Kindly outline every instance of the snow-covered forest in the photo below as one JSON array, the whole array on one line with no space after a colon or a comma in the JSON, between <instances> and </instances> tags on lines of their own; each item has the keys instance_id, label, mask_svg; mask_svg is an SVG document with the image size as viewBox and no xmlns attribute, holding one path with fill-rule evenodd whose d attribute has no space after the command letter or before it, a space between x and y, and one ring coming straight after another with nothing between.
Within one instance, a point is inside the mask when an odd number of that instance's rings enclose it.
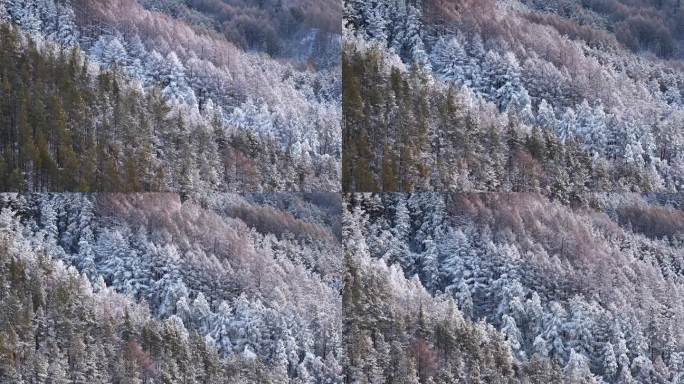
<instances>
[{"instance_id":1,"label":"snow-covered forest","mask_svg":"<svg viewBox=\"0 0 684 384\"><path fill-rule=\"evenodd\" d=\"M218 1L181 2L172 1L16 0L1 0L0 7L3 40L0 76L2 108L2 167L3 191L171 191L186 194L209 191L338 191L341 150L340 122L341 118L340 27L341 7L331 2L289 2L263 2L259 8L237 1L228 4ZM274 30L257 29L256 21L263 16L282 21L268 25ZM27 105L26 99L38 99L39 103Z\"/></svg>"},{"instance_id":2,"label":"snow-covered forest","mask_svg":"<svg viewBox=\"0 0 684 384\"><path fill-rule=\"evenodd\" d=\"M204 206L182 201L177 194L70 194L2 195L0 222L0 317L0 382L13 383L340 383L342 374L341 325L341 202L337 194L214 195Z\"/></svg>"},{"instance_id":3,"label":"snow-covered forest","mask_svg":"<svg viewBox=\"0 0 684 384\"><path fill-rule=\"evenodd\" d=\"M353 382L450 383L679 383L684 377L684 258L684 195L594 194L586 195L587 206L573 208L538 194L515 193L491 194L458 194L418 193L414 194L356 194L345 197L344 231L345 235L345 348L351 349L349 364L345 366Z\"/></svg>"},{"instance_id":4,"label":"snow-covered forest","mask_svg":"<svg viewBox=\"0 0 684 384\"><path fill-rule=\"evenodd\" d=\"M567 200L569 195L590 191L674 192L682 190L684 183L684 28L684 5L678 1L602 1L388 0L365 1L345 0L343 64L343 190L348 191L533 191Z\"/></svg>"},{"instance_id":5,"label":"snow-covered forest","mask_svg":"<svg viewBox=\"0 0 684 384\"><path fill-rule=\"evenodd\" d=\"M684 384L684 0L0 0L0 384Z\"/></svg>"}]
</instances>

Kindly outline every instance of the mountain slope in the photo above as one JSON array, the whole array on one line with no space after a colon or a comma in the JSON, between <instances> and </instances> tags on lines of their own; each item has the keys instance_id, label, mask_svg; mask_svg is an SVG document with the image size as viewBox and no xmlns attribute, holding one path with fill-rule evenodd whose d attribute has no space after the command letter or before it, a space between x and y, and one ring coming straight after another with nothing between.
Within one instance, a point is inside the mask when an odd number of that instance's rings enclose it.
<instances>
[{"instance_id":1,"label":"mountain slope","mask_svg":"<svg viewBox=\"0 0 684 384\"><path fill-rule=\"evenodd\" d=\"M599 194L586 196L588 206L573 208L534 194L420 194L354 194L347 199L361 225L360 231L368 255L420 281L433 296L454 299L466 320L486 322L505 334L516 362L546 361L563 368L566 382L574 382L573 374L612 383L638 382L643 383L677 382L681 378L684 343L682 290L684 285L682 240L684 236L681 195L639 195Z\"/></svg>"},{"instance_id":2,"label":"mountain slope","mask_svg":"<svg viewBox=\"0 0 684 384\"><path fill-rule=\"evenodd\" d=\"M503 177L478 175L477 171L497 162L498 151L487 147L488 124L500 136L505 136L508 127L513 127L518 137L530 136L536 130L565 144L581 148L588 163L582 167L589 171L616 175L616 180L599 185L587 174L575 188L592 191L677 191L682 186L682 95L684 76L679 47L682 37L675 20L681 7L669 3L656 12L647 6L622 6L624 24L615 31L598 22L590 23L581 18L592 12L580 13L577 21L572 10L595 6L601 2L560 1L556 2L482 1L391 1L361 2L350 0L345 2L345 53L348 59L359 53L378 52L379 84L389 84L390 73L395 72L407 93L415 95L422 103L407 109L400 104L402 97L358 87L358 96L350 80L345 85L343 136L346 164L359 161L373 182L369 188L359 175L343 175L345 190L362 192L381 189L387 191L431 190L436 191L516 191ZM443 136L463 125L442 119L446 109L431 94L465 94L463 103L454 112L487 121L485 128L477 124L473 130L475 149L469 142L444 140ZM515 162L532 172L532 180L524 180L524 190L553 194L540 178L545 178L556 161L524 153ZM426 165L427 170L413 175L409 166L396 165L392 173L410 178L410 183L384 182L386 170L404 158ZM346 76L366 84L373 82L361 65L345 69ZM393 121L398 116L423 134L414 142L402 135L403 123ZM628 34L635 35L635 48L620 40ZM444 158L457 158L443 171L438 164ZM672 41L670 48L662 46L666 34ZM485 154L478 152L479 146L485 146Z\"/></svg>"},{"instance_id":3,"label":"mountain slope","mask_svg":"<svg viewBox=\"0 0 684 384\"><path fill-rule=\"evenodd\" d=\"M474 322L466 317L453 297L431 295L417 278L408 279L397 265L389 266L383 260L377 260L368 246L377 240L373 236L363 235L367 228L368 218L359 206L349 206L350 212L345 212L345 285L343 297L345 349L346 353L345 378L348 383L543 383L579 382L589 376L584 372L569 372L565 375L556 363L543 357L536 357L528 361L517 360L503 334L484 321ZM405 244L393 243L400 247Z\"/></svg>"},{"instance_id":4,"label":"mountain slope","mask_svg":"<svg viewBox=\"0 0 684 384\"><path fill-rule=\"evenodd\" d=\"M334 30L323 31L312 26L306 30L314 35L298 36L303 41L310 37L319 42L310 46L310 55L326 61L326 65L308 66L305 59L275 58L258 51L244 51L214 29L190 23L158 11L146 9L137 1L118 1L105 4L95 1L65 1L43 0L29 3L4 0L2 17L36 40L66 48L78 47L93 64L125 75L127 82L140 83L146 92L158 90L171 109L164 114L166 118L182 116L185 126L203 126L209 147L219 147L219 154L208 159L197 156L188 166L188 179L203 189L226 191L244 191L339 190L338 172L340 153L340 78L338 58L340 37ZM181 191L179 185L169 180L158 190ZM191 143L192 153L199 154L206 144ZM158 141L151 149L162 153L167 149ZM166 158L162 165L170 166ZM34 175L28 174L23 177L29 179ZM107 117L100 115L96 121Z\"/></svg>"},{"instance_id":5,"label":"mountain slope","mask_svg":"<svg viewBox=\"0 0 684 384\"><path fill-rule=\"evenodd\" d=\"M4 383L47 383L85 382L102 383L118 382L127 383L160 382L262 382L272 377L259 362L245 358L221 359L215 348L206 344L204 339L195 331L189 332L177 316L163 321L154 319L146 306L138 304L108 288L100 281L93 284L75 270L49 257L43 249L35 248L17 232L17 223L8 210L3 210L1 222L0 279L0 302L4 310L0 319L0 377Z\"/></svg>"},{"instance_id":6,"label":"mountain slope","mask_svg":"<svg viewBox=\"0 0 684 384\"><path fill-rule=\"evenodd\" d=\"M251 361L256 369L246 382L273 382L330 383L339 382L341 354L340 314L341 264L339 239L328 225L339 226L339 200L331 195L216 195L205 208L190 202L182 203L177 194L150 194L94 195L70 194L2 195L6 215L15 213L21 222L9 230L13 236L21 236L33 252L43 249L47 257L76 269L93 283L125 296L160 321L172 320L198 335L221 361Z\"/></svg>"}]
</instances>

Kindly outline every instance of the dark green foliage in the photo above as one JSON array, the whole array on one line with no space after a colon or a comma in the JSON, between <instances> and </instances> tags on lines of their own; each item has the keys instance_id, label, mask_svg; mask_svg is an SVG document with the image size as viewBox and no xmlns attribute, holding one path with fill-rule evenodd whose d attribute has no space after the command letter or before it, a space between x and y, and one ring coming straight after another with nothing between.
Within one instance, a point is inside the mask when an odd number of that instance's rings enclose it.
<instances>
[{"instance_id":1,"label":"dark green foliage","mask_svg":"<svg viewBox=\"0 0 684 384\"><path fill-rule=\"evenodd\" d=\"M99 191L122 192L175 190L186 196L209 190L301 190L336 167L333 159L315 168L294 159L273 139L261 138L250 132L234 130L230 134L219 118L214 116L192 117L168 105L158 89L142 90L134 85L115 67L107 71L93 72L77 50L66 51L39 48L30 39L25 44L16 29L2 23L0 30L0 191Z\"/></svg>"},{"instance_id":2,"label":"dark green foliage","mask_svg":"<svg viewBox=\"0 0 684 384\"><path fill-rule=\"evenodd\" d=\"M74 191L109 190L128 191L159 189L162 185L150 182L158 169L151 163L151 136L143 123L157 104L164 104L158 97L144 98L140 93L120 86L117 71L99 73L94 79L77 51L41 52L31 40L25 48L20 46L20 37L14 28L2 24L0 28L0 72L2 108L0 116L2 166L0 180L0 189L7 191L33 190Z\"/></svg>"},{"instance_id":3,"label":"dark green foliage","mask_svg":"<svg viewBox=\"0 0 684 384\"><path fill-rule=\"evenodd\" d=\"M623 163L594 162L589 154L573 138L562 142L551 130L535 126L528 133L516 113L510 113L507 119L497 118L497 112L478 106L472 96L451 87L445 89L429 84L418 69L405 73L397 69L387 70L381 53L371 49L363 54L348 46L343 55L344 98L343 145L343 190L371 192L378 191L489 191L540 192L564 201L578 201L581 193L590 190L624 190L647 191L653 188L640 170ZM508 126L501 126L500 121L507 121Z\"/></svg>"}]
</instances>

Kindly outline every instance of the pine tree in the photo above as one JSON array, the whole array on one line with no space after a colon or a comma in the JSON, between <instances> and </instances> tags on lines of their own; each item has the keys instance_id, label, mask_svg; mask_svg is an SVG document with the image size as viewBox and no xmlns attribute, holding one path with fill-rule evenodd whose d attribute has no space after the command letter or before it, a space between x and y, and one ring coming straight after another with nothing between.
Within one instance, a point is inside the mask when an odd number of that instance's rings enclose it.
<instances>
[{"instance_id":1,"label":"pine tree","mask_svg":"<svg viewBox=\"0 0 684 384\"><path fill-rule=\"evenodd\" d=\"M409 5L404 35L405 45L407 48L411 63L427 73L431 72L431 67L422 36L422 24L420 20L421 16L420 10L413 6Z\"/></svg>"},{"instance_id":2,"label":"pine tree","mask_svg":"<svg viewBox=\"0 0 684 384\"><path fill-rule=\"evenodd\" d=\"M51 361L49 365L48 371L50 372L50 376L48 382L51 384L69 384L70 382L68 375L68 365L67 360L63 353L55 348L55 349L51 355L52 356Z\"/></svg>"},{"instance_id":3,"label":"pine tree","mask_svg":"<svg viewBox=\"0 0 684 384\"><path fill-rule=\"evenodd\" d=\"M432 50L431 57L432 66L435 72L446 80L454 82L458 85L470 85L469 72L470 70L469 65L470 61L462 45L456 37L441 37L434 46Z\"/></svg>"},{"instance_id":4,"label":"pine tree","mask_svg":"<svg viewBox=\"0 0 684 384\"><path fill-rule=\"evenodd\" d=\"M576 134L576 126L577 124L575 111L571 108L566 108L560 120L558 128L558 136L562 141L564 143L569 140L574 138Z\"/></svg>"},{"instance_id":5,"label":"pine tree","mask_svg":"<svg viewBox=\"0 0 684 384\"><path fill-rule=\"evenodd\" d=\"M113 37L101 36L91 49L90 55L96 58L104 65L108 67L111 66L125 66L127 63L127 53L125 47L117 37Z\"/></svg>"},{"instance_id":6,"label":"pine tree","mask_svg":"<svg viewBox=\"0 0 684 384\"><path fill-rule=\"evenodd\" d=\"M10 16L4 3L0 4L0 22L4 23L8 21L10 18Z\"/></svg>"},{"instance_id":7,"label":"pine tree","mask_svg":"<svg viewBox=\"0 0 684 384\"><path fill-rule=\"evenodd\" d=\"M430 234L423 242L423 246L424 250L420 256L421 264L420 268L424 277L421 279L428 290L435 292L440 289L439 281L440 273L440 269L439 256L436 242L432 238Z\"/></svg>"},{"instance_id":8,"label":"pine tree","mask_svg":"<svg viewBox=\"0 0 684 384\"><path fill-rule=\"evenodd\" d=\"M555 113L552 105L551 105L545 100L543 98L538 107L537 118L537 124L541 127L552 132L556 132L558 128L558 122L556 119Z\"/></svg>"},{"instance_id":9,"label":"pine tree","mask_svg":"<svg viewBox=\"0 0 684 384\"><path fill-rule=\"evenodd\" d=\"M364 6L365 10L363 12L366 25L365 30L366 34L370 40L376 40L384 44L386 43L388 37L387 33L388 23L386 16L387 11L383 1L378 1L370 3Z\"/></svg>"},{"instance_id":10,"label":"pine tree","mask_svg":"<svg viewBox=\"0 0 684 384\"><path fill-rule=\"evenodd\" d=\"M617 360L612 344L609 342L605 344L603 352L603 361L604 377L608 378L609 380L615 378L618 372L618 364Z\"/></svg>"},{"instance_id":11,"label":"pine tree","mask_svg":"<svg viewBox=\"0 0 684 384\"><path fill-rule=\"evenodd\" d=\"M408 246L409 237L411 229L411 225L409 213L404 199L400 197L395 206L395 213L392 230L392 241L387 253L384 257L391 263L400 263L405 270L413 267L414 261Z\"/></svg>"},{"instance_id":12,"label":"pine tree","mask_svg":"<svg viewBox=\"0 0 684 384\"><path fill-rule=\"evenodd\" d=\"M504 314L502 317L502 322L501 331L506 337L514 353L515 353L520 357L524 358L524 352L522 342L522 336L517 326L515 320L511 316Z\"/></svg>"}]
</instances>

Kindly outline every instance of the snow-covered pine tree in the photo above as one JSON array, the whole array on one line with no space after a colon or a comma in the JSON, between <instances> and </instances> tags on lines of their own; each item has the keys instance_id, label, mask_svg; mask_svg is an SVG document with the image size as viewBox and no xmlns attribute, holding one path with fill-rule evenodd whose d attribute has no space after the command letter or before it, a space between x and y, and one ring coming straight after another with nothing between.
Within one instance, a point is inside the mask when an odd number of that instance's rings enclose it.
<instances>
[{"instance_id":1,"label":"snow-covered pine tree","mask_svg":"<svg viewBox=\"0 0 684 384\"><path fill-rule=\"evenodd\" d=\"M463 85L470 86L470 78L471 73L470 64L470 59L467 55L465 50L462 45L456 37L448 36L442 36L432 48L431 57L432 67L436 74L437 74L447 81L456 83L458 86Z\"/></svg>"}]
</instances>

